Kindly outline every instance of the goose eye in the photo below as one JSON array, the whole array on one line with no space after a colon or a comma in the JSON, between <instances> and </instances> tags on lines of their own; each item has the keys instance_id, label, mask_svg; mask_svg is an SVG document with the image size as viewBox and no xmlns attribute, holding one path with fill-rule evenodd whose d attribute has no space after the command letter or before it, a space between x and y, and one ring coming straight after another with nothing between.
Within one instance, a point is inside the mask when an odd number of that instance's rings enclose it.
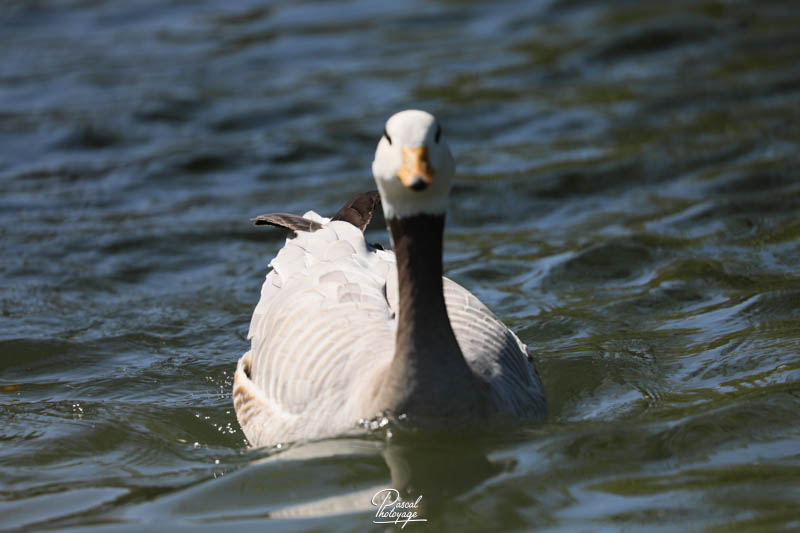
<instances>
[{"instance_id":1,"label":"goose eye","mask_svg":"<svg viewBox=\"0 0 800 533\"><path fill-rule=\"evenodd\" d=\"M441 134L441 125L437 124L437 128L434 139L436 143L439 143L440 138Z\"/></svg>"},{"instance_id":2,"label":"goose eye","mask_svg":"<svg viewBox=\"0 0 800 533\"><path fill-rule=\"evenodd\" d=\"M390 145L392 144L392 142L391 138L385 129L383 135L386 138Z\"/></svg>"}]
</instances>

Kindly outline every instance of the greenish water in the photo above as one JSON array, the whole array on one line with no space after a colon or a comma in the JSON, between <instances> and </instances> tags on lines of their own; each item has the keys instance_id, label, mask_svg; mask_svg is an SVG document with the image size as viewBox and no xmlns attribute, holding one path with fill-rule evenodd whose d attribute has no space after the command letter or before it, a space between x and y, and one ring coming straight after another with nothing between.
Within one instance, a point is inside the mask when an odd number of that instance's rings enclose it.
<instances>
[{"instance_id":1,"label":"greenish water","mask_svg":"<svg viewBox=\"0 0 800 533\"><path fill-rule=\"evenodd\" d=\"M163 530L328 531L398 530L399 526L375 526L374 492L391 485L423 496L421 515L430 522L408 524L406 531L775 531L800 529L800 45L800 7L791 2L463 2L227 2L57 0L4 2L0 12L0 529L124 531ZM252 228L247 218L268 211L332 213L354 192L371 188L370 161L386 117L408 106L431 110L440 117L460 168L448 218L445 266L449 276L472 290L517 332L535 356L549 397L549 421L504 434L388 436L383 432L266 450L249 450L233 413L230 391L236 360L247 348L246 331L268 263L286 234ZM369 239L389 243L378 219Z\"/></svg>"}]
</instances>

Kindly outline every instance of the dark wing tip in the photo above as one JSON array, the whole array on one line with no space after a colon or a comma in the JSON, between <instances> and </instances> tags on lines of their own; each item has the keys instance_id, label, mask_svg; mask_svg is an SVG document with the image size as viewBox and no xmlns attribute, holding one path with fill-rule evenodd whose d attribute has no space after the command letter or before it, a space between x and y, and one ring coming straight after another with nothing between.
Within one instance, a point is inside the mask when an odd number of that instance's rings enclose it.
<instances>
[{"instance_id":1,"label":"dark wing tip","mask_svg":"<svg viewBox=\"0 0 800 533\"><path fill-rule=\"evenodd\" d=\"M340 220L348 222L359 228L363 232L371 221L374 212L380 201L380 194L375 190L359 194L354 197L345 204L334 216L331 220Z\"/></svg>"},{"instance_id":2,"label":"dark wing tip","mask_svg":"<svg viewBox=\"0 0 800 533\"><path fill-rule=\"evenodd\" d=\"M282 227L294 231L301 231L312 232L323 227L320 223L313 221L297 215L282 213L271 213L257 216L250 219L257 226L269 225L277 227Z\"/></svg>"},{"instance_id":3,"label":"dark wing tip","mask_svg":"<svg viewBox=\"0 0 800 533\"><path fill-rule=\"evenodd\" d=\"M339 220L348 222L359 228L363 232L371 221L374 212L380 201L379 191L370 191L357 195L347 202L334 216L331 220ZM267 225L286 228L295 231L303 231L312 232L321 228L322 224L297 215L282 213L269 213L250 218L257 227Z\"/></svg>"}]
</instances>

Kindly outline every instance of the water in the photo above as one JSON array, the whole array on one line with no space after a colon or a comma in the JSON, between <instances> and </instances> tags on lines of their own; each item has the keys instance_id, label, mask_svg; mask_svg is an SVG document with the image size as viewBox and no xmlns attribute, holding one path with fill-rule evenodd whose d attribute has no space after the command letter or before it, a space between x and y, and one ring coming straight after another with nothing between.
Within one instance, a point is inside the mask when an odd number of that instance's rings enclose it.
<instances>
[{"instance_id":1,"label":"water","mask_svg":"<svg viewBox=\"0 0 800 533\"><path fill-rule=\"evenodd\" d=\"M405 530L687 531L800 529L800 180L800 42L800 9L792 2L471 2L229 2L52 0L4 2L0 10L0 403L0 528L140 531L144 529L294 531L391 529L374 525L373 493L392 485L422 495L424 524L409 524ZM245 351L248 321L269 259L283 243L282 231L251 228L247 218L268 211L332 213L353 193L371 188L370 159L387 116L409 106L437 112L460 168L448 220L445 267L450 276L471 289L516 330L536 357L550 401L548 422L507 434L386 437L385 427L376 433L272 450L248 450L229 396L236 359ZM369 239L388 242L378 216Z\"/></svg>"}]
</instances>

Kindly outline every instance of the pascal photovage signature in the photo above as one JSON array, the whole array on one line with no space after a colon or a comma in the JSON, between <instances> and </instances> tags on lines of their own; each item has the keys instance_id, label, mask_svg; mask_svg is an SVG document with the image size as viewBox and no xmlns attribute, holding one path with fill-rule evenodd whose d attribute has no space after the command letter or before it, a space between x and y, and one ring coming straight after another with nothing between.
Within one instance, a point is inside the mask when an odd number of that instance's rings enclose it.
<instances>
[{"instance_id":1,"label":"pascal photovage signature","mask_svg":"<svg viewBox=\"0 0 800 533\"><path fill-rule=\"evenodd\" d=\"M419 518L417 508L422 498L422 494L414 501L407 501L400 498L399 490L391 488L379 490L372 498L372 505L378 507L373 523L380 524L402 524L401 529L411 522L428 522L423 518Z\"/></svg>"}]
</instances>

